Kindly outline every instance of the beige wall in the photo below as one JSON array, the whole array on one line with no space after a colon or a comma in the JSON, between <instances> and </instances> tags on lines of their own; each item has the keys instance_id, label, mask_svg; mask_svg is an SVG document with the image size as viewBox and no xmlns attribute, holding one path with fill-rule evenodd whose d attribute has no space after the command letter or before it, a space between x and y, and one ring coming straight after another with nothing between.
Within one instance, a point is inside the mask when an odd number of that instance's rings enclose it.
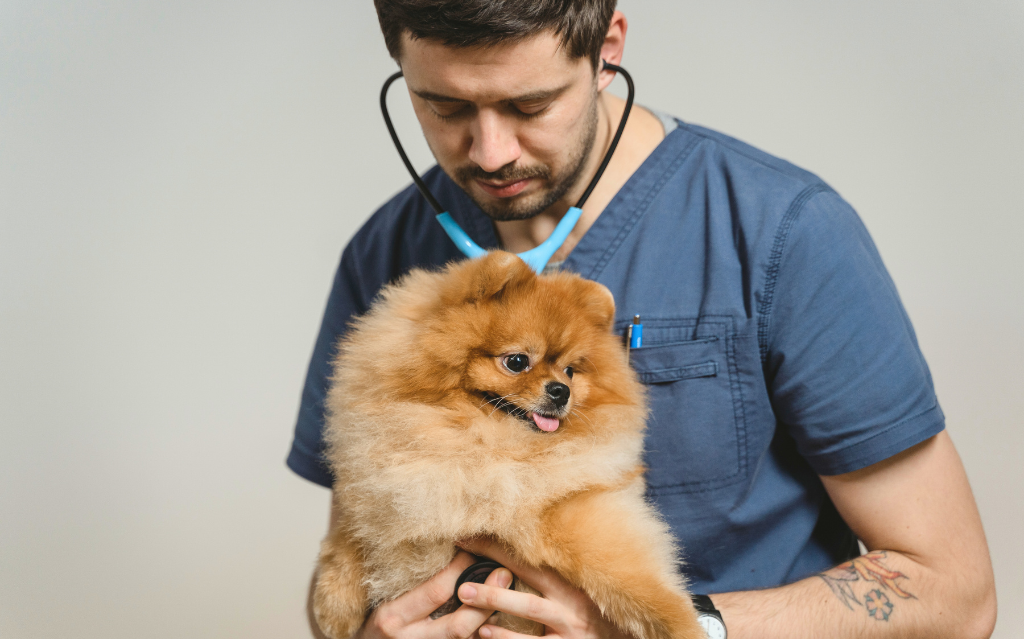
<instances>
[{"instance_id":1,"label":"beige wall","mask_svg":"<svg viewBox=\"0 0 1024 639\"><path fill-rule=\"evenodd\" d=\"M328 493L291 475L283 465L304 372L339 251L369 212L408 181L377 114L377 91L394 64L386 56L369 0L167 2L8 0L0 4L0 637L301 637L304 592L327 514ZM638 101L734 135L819 173L857 207L880 246L919 332L953 436L970 472L991 543L1002 609L997 638L1024 635L1022 452L1024 401L1024 259L1024 4L1014 0L825 3L806 0L691 2L623 0L631 24L625 64L637 78ZM407 140L416 134L407 108L399 108ZM424 146L417 143L418 166L426 167Z\"/></svg>"}]
</instances>

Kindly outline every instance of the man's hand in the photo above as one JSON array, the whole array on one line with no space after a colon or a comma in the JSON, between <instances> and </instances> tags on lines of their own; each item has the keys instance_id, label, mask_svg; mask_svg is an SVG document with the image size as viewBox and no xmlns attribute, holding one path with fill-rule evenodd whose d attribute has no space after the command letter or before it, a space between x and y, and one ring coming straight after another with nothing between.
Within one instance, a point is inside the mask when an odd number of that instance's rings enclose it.
<instances>
[{"instance_id":1,"label":"man's hand","mask_svg":"<svg viewBox=\"0 0 1024 639\"><path fill-rule=\"evenodd\" d=\"M452 613L436 619L430 619L430 614L451 598L458 576L474 562L474 558L466 552L459 552L449 566L426 582L394 600L381 605L370 614L363 626L353 639L470 639L494 611L486 609L464 605ZM498 569L491 573L482 586L500 593L511 584L512 576L508 570Z\"/></svg>"},{"instance_id":2,"label":"man's hand","mask_svg":"<svg viewBox=\"0 0 1024 639\"><path fill-rule=\"evenodd\" d=\"M566 639L622 639L626 637L604 617L586 594L570 585L555 573L522 565L509 555L501 545L486 539L478 538L460 543L464 549L477 555L489 557L507 567L522 581L539 592L544 597L495 587L487 584L462 584L458 593L460 600L473 609L495 610L543 624L546 630L545 636ZM478 629L481 639L529 639L528 635L522 635L492 624L485 624Z\"/></svg>"}]
</instances>

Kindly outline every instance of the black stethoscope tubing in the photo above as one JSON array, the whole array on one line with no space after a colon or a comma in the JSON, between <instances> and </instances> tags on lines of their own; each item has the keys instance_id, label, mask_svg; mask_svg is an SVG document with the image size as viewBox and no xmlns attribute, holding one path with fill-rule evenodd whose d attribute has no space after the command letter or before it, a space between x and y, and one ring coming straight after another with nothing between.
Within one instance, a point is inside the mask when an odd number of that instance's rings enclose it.
<instances>
[{"instance_id":1,"label":"black stethoscope tubing","mask_svg":"<svg viewBox=\"0 0 1024 639\"><path fill-rule=\"evenodd\" d=\"M624 130L633 104L635 91L633 80L628 72L622 67L603 61L603 70L609 70L621 74L627 83L628 91L625 108L615 133L601 163L586 189L576 204L575 208L582 208L584 204L591 194L609 163ZM382 114L391 137L398 152L406 168L420 192L437 214L443 214L445 210L436 199L414 168L405 151L400 141L388 111L386 97L391 84L404 75L401 70L392 75L385 81L380 94L380 103Z\"/></svg>"}]
</instances>

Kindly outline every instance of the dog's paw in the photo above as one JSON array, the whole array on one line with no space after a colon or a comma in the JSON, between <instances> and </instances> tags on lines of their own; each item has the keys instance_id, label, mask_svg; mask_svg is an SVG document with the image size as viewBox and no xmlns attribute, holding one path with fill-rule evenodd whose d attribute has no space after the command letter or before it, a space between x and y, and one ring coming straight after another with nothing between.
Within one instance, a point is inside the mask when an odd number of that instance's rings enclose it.
<instances>
[{"instance_id":1,"label":"dog's paw","mask_svg":"<svg viewBox=\"0 0 1024 639\"><path fill-rule=\"evenodd\" d=\"M644 597L637 597L636 592L630 593L622 592L616 597L604 597L603 614L623 632L637 639L706 639L706 634L698 621L696 611L688 596L674 588L664 588L657 592L641 593Z\"/></svg>"},{"instance_id":2,"label":"dog's paw","mask_svg":"<svg viewBox=\"0 0 1024 639\"><path fill-rule=\"evenodd\" d=\"M668 634L675 639L706 639L707 635L705 630L699 623L695 614L684 613L680 619L673 620L669 625Z\"/></svg>"},{"instance_id":3,"label":"dog's paw","mask_svg":"<svg viewBox=\"0 0 1024 639\"><path fill-rule=\"evenodd\" d=\"M676 606L659 611L658 615L644 620L644 632L637 634L652 639L706 639L707 635L703 628L698 622L696 613L688 599Z\"/></svg>"},{"instance_id":4,"label":"dog's paw","mask_svg":"<svg viewBox=\"0 0 1024 639\"><path fill-rule=\"evenodd\" d=\"M314 618L321 631L331 639L349 639L361 626L365 617L365 608L363 602L352 597L351 589L346 588L328 575L322 575L318 580L313 599L313 610Z\"/></svg>"}]
</instances>

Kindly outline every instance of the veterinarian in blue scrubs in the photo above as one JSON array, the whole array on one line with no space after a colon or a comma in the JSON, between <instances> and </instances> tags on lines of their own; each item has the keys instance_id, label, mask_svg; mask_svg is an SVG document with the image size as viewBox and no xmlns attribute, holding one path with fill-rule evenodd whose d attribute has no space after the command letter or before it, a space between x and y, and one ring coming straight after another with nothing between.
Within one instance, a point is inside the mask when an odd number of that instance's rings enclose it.
<instances>
[{"instance_id":1,"label":"veterinarian in blue scrubs","mask_svg":"<svg viewBox=\"0 0 1024 639\"><path fill-rule=\"evenodd\" d=\"M631 353L631 363L648 389L652 409L646 448L648 493L683 545L691 591L712 594L732 637L817 636L934 636L962 626L960 636L981 636L995 614L991 571L980 523L910 321L870 236L853 209L817 176L719 133L636 108L617 152L575 231L550 265L602 283L615 295L619 333L639 314L644 324L643 345ZM459 225L482 247L524 250L544 239L590 172L581 173L566 194L527 219L516 219L520 175L510 169L541 155L521 131L532 109L569 109L571 89L526 103L527 111L511 116L486 101L437 91L438 68L471 73L482 59L490 69L488 90L498 91L524 78L545 90L545 71L553 54L594 74L589 58L558 46L557 21L529 27L541 35L495 46L485 38L488 24L435 25L404 0L378 1L388 48L403 65L418 115L438 160L460 183L435 166L423 179ZM366 312L380 288L414 267L437 267L463 258L412 185L378 209L343 252L310 365L288 465L301 476L328 488L333 482L323 458L324 399L335 345L351 318ZM620 63L627 23L611 2L579 0L602 15L600 57ZM583 91L596 102L597 123L586 168L592 166L621 110L621 99ZM442 28L482 33L483 51L444 45ZM444 142L454 128L472 138L467 152ZM447 4L490 6L500 14L500 4L464 0ZM857 535L873 552L846 565L859 554ZM574 129L560 145L571 156ZM599 90L613 78L601 72Z\"/></svg>"}]
</instances>

